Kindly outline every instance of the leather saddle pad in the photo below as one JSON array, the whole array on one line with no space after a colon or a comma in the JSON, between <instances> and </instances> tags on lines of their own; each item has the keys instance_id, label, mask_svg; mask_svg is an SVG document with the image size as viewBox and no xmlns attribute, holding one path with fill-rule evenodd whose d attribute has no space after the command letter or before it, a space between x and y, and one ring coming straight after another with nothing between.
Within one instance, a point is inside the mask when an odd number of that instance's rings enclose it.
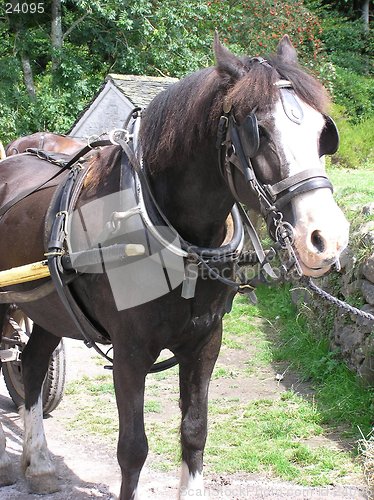
<instances>
[{"instance_id":1,"label":"leather saddle pad","mask_svg":"<svg viewBox=\"0 0 374 500\"><path fill-rule=\"evenodd\" d=\"M27 194L33 189L38 190L38 188L43 189L47 187L57 186L68 173L68 171L62 173L48 182L48 180L55 176L61 170L61 166L51 163L32 154L28 153L18 155L11 156L0 162L0 211L4 206L23 193ZM70 157L63 155L58 155L65 159Z\"/></svg>"}]
</instances>

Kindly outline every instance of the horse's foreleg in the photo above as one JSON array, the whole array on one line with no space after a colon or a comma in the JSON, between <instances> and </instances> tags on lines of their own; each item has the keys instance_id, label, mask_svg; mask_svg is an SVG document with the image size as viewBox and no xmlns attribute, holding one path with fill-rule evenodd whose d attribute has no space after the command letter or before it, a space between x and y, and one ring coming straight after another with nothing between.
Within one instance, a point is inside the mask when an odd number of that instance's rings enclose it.
<instances>
[{"instance_id":1,"label":"horse's foreleg","mask_svg":"<svg viewBox=\"0 0 374 500\"><path fill-rule=\"evenodd\" d=\"M180 361L180 402L182 414L181 433L182 459L182 467L179 498L188 498L192 497L207 498L203 483L203 455L207 434L207 421L208 391L210 379L219 351L221 342L222 327L220 323L211 334L209 342L197 353Z\"/></svg>"},{"instance_id":2,"label":"horse's foreleg","mask_svg":"<svg viewBox=\"0 0 374 500\"><path fill-rule=\"evenodd\" d=\"M60 342L60 338L53 335L35 324L32 333L22 355L22 365L25 394L25 405L22 409L24 420L24 441L22 463L30 492L40 494L51 493L58 490L55 468L51 459L46 440L43 424L43 415L41 391L44 379L47 372L51 355Z\"/></svg>"},{"instance_id":3,"label":"horse's foreleg","mask_svg":"<svg viewBox=\"0 0 374 500\"><path fill-rule=\"evenodd\" d=\"M119 435L117 453L118 461L121 469L122 477L122 482L120 496L120 500L139 500L138 484L140 473L146 459L148 452L148 444L144 427L144 398L145 378L148 368L144 368L141 358L136 356L136 362L129 356L120 354L121 348L114 345L114 365L113 369L114 383L119 416Z\"/></svg>"}]
</instances>

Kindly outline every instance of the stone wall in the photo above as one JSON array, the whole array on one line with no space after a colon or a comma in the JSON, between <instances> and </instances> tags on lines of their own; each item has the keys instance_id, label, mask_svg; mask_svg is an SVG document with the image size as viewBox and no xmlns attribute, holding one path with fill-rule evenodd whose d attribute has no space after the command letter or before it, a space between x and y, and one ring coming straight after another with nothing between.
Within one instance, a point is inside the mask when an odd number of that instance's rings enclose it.
<instances>
[{"instance_id":1,"label":"stone wall","mask_svg":"<svg viewBox=\"0 0 374 500\"><path fill-rule=\"evenodd\" d=\"M367 312L374 314L374 221L367 222L351 235L352 244L343 254L341 260L341 271L332 273L325 277L314 281L321 287L341 299ZM334 314L334 320L331 334L331 349L339 351L349 367L361 377L367 385L374 386L374 322L354 315L342 313L340 309L321 300L304 293L302 297L298 293L293 298L295 302L300 302L300 298L308 302L308 306L324 323L324 319L332 310ZM367 215L374 215L374 203L362 207L362 214Z\"/></svg>"},{"instance_id":2,"label":"stone wall","mask_svg":"<svg viewBox=\"0 0 374 500\"><path fill-rule=\"evenodd\" d=\"M350 368L357 372L367 384L374 386L374 322L358 316L337 313L335 319L331 339L332 348L338 348ZM340 289L340 293L344 300L350 303L357 302L360 309L369 313L374 314L374 252L361 263L357 265L357 261L353 251L349 249L343 260L342 273L342 284Z\"/></svg>"}]
</instances>

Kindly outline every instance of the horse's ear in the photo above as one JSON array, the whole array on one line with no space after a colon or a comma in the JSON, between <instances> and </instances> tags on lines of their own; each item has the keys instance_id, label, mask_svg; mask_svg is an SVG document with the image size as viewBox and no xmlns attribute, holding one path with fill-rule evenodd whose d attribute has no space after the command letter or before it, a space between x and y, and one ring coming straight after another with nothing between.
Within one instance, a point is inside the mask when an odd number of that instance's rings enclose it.
<instances>
[{"instance_id":1,"label":"horse's ear","mask_svg":"<svg viewBox=\"0 0 374 500\"><path fill-rule=\"evenodd\" d=\"M222 45L219 39L218 31L215 31L214 44L214 51L216 62L216 66L219 71L229 74L232 78L238 79L242 77L246 73L244 65L240 59L229 51L227 48Z\"/></svg>"},{"instance_id":2,"label":"horse's ear","mask_svg":"<svg viewBox=\"0 0 374 500\"><path fill-rule=\"evenodd\" d=\"M284 35L280 41L277 47L277 54L282 61L289 64L293 65L298 63L298 60L296 51L292 44L290 39L288 35Z\"/></svg>"}]
</instances>

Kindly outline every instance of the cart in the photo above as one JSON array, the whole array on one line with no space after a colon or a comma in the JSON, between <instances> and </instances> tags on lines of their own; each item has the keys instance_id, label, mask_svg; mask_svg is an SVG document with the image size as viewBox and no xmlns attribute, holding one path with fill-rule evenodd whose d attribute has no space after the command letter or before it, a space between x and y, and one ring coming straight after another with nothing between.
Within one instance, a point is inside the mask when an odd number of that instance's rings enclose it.
<instances>
[{"instance_id":1,"label":"cart","mask_svg":"<svg viewBox=\"0 0 374 500\"><path fill-rule=\"evenodd\" d=\"M27 343L33 327L33 322L21 309L14 304L9 304L2 327L2 337L0 345L0 357L4 379L9 394L17 407L21 406L24 402L24 391L21 360L22 352ZM62 338L60 343L52 355L42 389L43 414L50 414L58 406L62 399L64 391L66 369L65 346ZM48 268L44 262L38 263L0 272L0 287L17 284L49 276Z\"/></svg>"}]
</instances>

